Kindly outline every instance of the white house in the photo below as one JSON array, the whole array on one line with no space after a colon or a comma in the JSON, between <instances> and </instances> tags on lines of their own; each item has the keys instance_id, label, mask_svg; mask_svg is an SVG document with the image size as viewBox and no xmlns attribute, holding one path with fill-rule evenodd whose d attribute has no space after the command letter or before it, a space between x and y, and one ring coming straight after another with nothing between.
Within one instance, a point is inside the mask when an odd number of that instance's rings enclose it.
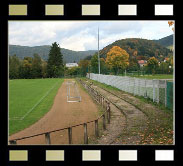
<instances>
[{"instance_id":1,"label":"white house","mask_svg":"<svg viewBox=\"0 0 183 166\"><path fill-rule=\"evenodd\" d=\"M66 63L66 67L70 68L74 67L78 67L78 64L76 63Z\"/></svg>"}]
</instances>

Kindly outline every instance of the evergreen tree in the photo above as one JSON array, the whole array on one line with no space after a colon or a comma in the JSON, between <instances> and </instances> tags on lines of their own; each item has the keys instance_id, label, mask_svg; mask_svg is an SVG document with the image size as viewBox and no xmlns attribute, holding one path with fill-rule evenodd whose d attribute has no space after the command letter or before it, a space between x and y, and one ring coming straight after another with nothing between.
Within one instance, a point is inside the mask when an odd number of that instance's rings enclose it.
<instances>
[{"instance_id":1,"label":"evergreen tree","mask_svg":"<svg viewBox=\"0 0 183 166\"><path fill-rule=\"evenodd\" d=\"M49 54L47 68L47 73L48 77L58 77L63 75L63 55L61 54L61 50L59 46L56 42L54 42L51 47Z\"/></svg>"}]
</instances>

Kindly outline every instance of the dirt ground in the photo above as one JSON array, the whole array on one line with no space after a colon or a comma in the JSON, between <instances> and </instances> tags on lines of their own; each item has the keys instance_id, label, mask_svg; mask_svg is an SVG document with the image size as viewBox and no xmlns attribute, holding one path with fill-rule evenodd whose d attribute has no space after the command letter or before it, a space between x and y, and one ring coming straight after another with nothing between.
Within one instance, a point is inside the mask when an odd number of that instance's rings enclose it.
<instances>
[{"instance_id":1,"label":"dirt ground","mask_svg":"<svg viewBox=\"0 0 183 166\"><path fill-rule=\"evenodd\" d=\"M115 117L115 124L116 124L115 129L112 130L110 136L105 136L101 139L99 140L99 144L107 143L108 142L110 144L136 144L141 141L141 138L140 133L146 129L147 127L147 119L146 115L132 105L119 98L118 97L111 94L97 86L93 85L91 86L98 91L103 95L105 96L112 102L120 108L120 110L118 109L114 111L116 108L112 108L113 112L112 112L114 116L119 116L117 117L119 118ZM114 135L113 140L110 142L111 135ZM122 117L122 113L126 116L124 117L123 115ZM119 112L118 113L118 114L115 113ZM113 126L115 126L114 125L110 125Z\"/></svg>"},{"instance_id":2,"label":"dirt ground","mask_svg":"<svg viewBox=\"0 0 183 166\"><path fill-rule=\"evenodd\" d=\"M121 134L124 130L126 126L126 120L125 116L121 113L121 111L112 104L110 104L111 112L111 117L110 124L107 124L106 129L107 130L102 131L102 135L101 136L96 142L96 144L103 145L109 145L116 144L116 140Z\"/></svg>"},{"instance_id":3,"label":"dirt ground","mask_svg":"<svg viewBox=\"0 0 183 166\"><path fill-rule=\"evenodd\" d=\"M63 83L59 89L58 92L55 97L54 103L50 111L43 117L37 122L31 126L9 137L9 139L13 139L21 137L28 136L40 133L58 129L68 127L72 125L75 125L96 119L98 116L98 110L97 106L93 101L89 95L78 85L80 95L82 99L81 102L67 102L67 81L72 81L67 79ZM51 133L51 144L68 144L68 132L69 131L65 130L64 131L54 132L56 133ZM73 144L83 144L84 138L84 128L83 126L79 126L72 129L72 132ZM43 135L26 139L17 141L17 144L31 145L34 144L45 144L45 136ZM88 124L88 136L91 137L94 135L94 125L95 124L92 123ZM71 88L71 94L73 94L73 88Z\"/></svg>"}]
</instances>

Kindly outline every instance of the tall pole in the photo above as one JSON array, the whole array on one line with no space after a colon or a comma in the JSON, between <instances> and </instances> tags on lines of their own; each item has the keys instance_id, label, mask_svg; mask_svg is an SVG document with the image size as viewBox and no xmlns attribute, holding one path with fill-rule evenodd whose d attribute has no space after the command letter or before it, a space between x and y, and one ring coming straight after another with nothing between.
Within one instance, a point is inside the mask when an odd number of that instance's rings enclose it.
<instances>
[{"instance_id":1,"label":"tall pole","mask_svg":"<svg viewBox=\"0 0 183 166\"><path fill-rule=\"evenodd\" d=\"M99 26L98 29L98 63L99 75L100 73L100 62L99 49Z\"/></svg>"}]
</instances>

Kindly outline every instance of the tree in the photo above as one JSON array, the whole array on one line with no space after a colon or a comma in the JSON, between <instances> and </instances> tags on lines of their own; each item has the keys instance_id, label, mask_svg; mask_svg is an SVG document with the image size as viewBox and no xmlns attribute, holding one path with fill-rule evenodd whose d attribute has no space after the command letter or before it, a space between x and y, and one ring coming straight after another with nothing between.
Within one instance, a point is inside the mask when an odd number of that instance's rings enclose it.
<instances>
[{"instance_id":1,"label":"tree","mask_svg":"<svg viewBox=\"0 0 183 166\"><path fill-rule=\"evenodd\" d=\"M66 76L75 76L79 74L81 69L79 68L81 67L76 67L78 66L70 68L65 67L64 74Z\"/></svg>"},{"instance_id":2,"label":"tree","mask_svg":"<svg viewBox=\"0 0 183 166\"><path fill-rule=\"evenodd\" d=\"M149 71L154 75L159 66L158 65L158 60L154 57L153 57L149 58L149 60L147 61L147 65L148 71Z\"/></svg>"},{"instance_id":3,"label":"tree","mask_svg":"<svg viewBox=\"0 0 183 166\"><path fill-rule=\"evenodd\" d=\"M32 72L31 74L32 66L32 59L33 61L32 57L24 57L24 59L22 65L22 69L21 74L22 72L22 77L27 79L28 78L32 78Z\"/></svg>"},{"instance_id":4,"label":"tree","mask_svg":"<svg viewBox=\"0 0 183 166\"><path fill-rule=\"evenodd\" d=\"M127 68L128 71L136 71L140 69L140 66L136 58L135 57L131 57L130 59L129 57L129 64Z\"/></svg>"},{"instance_id":5,"label":"tree","mask_svg":"<svg viewBox=\"0 0 183 166\"><path fill-rule=\"evenodd\" d=\"M32 77L34 78L38 78L42 77L42 62L41 58L38 54L34 54L33 56L32 67L31 74L32 72Z\"/></svg>"},{"instance_id":6,"label":"tree","mask_svg":"<svg viewBox=\"0 0 183 166\"><path fill-rule=\"evenodd\" d=\"M98 65L98 54L95 53L92 57L91 60L91 72L94 73L98 73L99 72Z\"/></svg>"},{"instance_id":7,"label":"tree","mask_svg":"<svg viewBox=\"0 0 183 166\"><path fill-rule=\"evenodd\" d=\"M86 72L87 73L89 68L90 62L89 60L80 60L79 65L79 66L81 70L81 74L84 76L86 76Z\"/></svg>"},{"instance_id":8,"label":"tree","mask_svg":"<svg viewBox=\"0 0 183 166\"><path fill-rule=\"evenodd\" d=\"M32 57L23 57L25 58L21 61L19 69L19 78L26 78L24 79L32 78L32 59L33 61Z\"/></svg>"},{"instance_id":9,"label":"tree","mask_svg":"<svg viewBox=\"0 0 183 166\"><path fill-rule=\"evenodd\" d=\"M99 69L98 62L98 54L96 53L92 56L91 61L91 72L96 73L100 72L99 71L98 67ZM102 74L103 72L103 75L106 71L106 67L104 58L100 58L100 70Z\"/></svg>"},{"instance_id":10,"label":"tree","mask_svg":"<svg viewBox=\"0 0 183 166\"><path fill-rule=\"evenodd\" d=\"M90 56L87 56L83 59L86 60L91 60L92 56L93 55L88 55Z\"/></svg>"},{"instance_id":11,"label":"tree","mask_svg":"<svg viewBox=\"0 0 183 166\"><path fill-rule=\"evenodd\" d=\"M42 77L45 78L47 77L47 62L43 60L42 61L42 65L41 63L42 71L41 69L42 75Z\"/></svg>"},{"instance_id":12,"label":"tree","mask_svg":"<svg viewBox=\"0 0 183 166\"><path fill-rule=\"evenodd\" d=\"M160 67L159 68L162 74L168 74L169 66L170 65L166 62L161 62Z\"/></svg>"},{"instance_id":13,"label":"tree","mask_svg":"<svg viewBox=\"0 0 183 166\"><path fill-rule=\"evenodd\" d=\"M49 54L47 67L47 71L48 77L58 77L62 75L63 75L64 71L63 73L63 55L61 54L61 50L59 46L56 42L54 42L51 47Z\"/></svg>"},{"instance_id":14,"label":"tree","mask_svg":"<svg viewBox=\"0 0 183 166\"><path fill-rule=\"evenodd\" d=\"M117 74L118 74L120 69L124 70L125 69L126 69L129 64L129 54L123 49L117 46L113 46L107 54L106 63L110 68L114 69L116 75Z\"/></svg>"},{"instance_id":15,"label":"tree","mask_svg":"<svg viewBox=\"0 0 183 166\"><path fill-rule=\"evenodd\" d=\"M14 56L10 56L9 59L9 78L11 79L15 79L19 78L19 70L21 63L19 59L15 54Z\"/></svg>"}]
</instances>

